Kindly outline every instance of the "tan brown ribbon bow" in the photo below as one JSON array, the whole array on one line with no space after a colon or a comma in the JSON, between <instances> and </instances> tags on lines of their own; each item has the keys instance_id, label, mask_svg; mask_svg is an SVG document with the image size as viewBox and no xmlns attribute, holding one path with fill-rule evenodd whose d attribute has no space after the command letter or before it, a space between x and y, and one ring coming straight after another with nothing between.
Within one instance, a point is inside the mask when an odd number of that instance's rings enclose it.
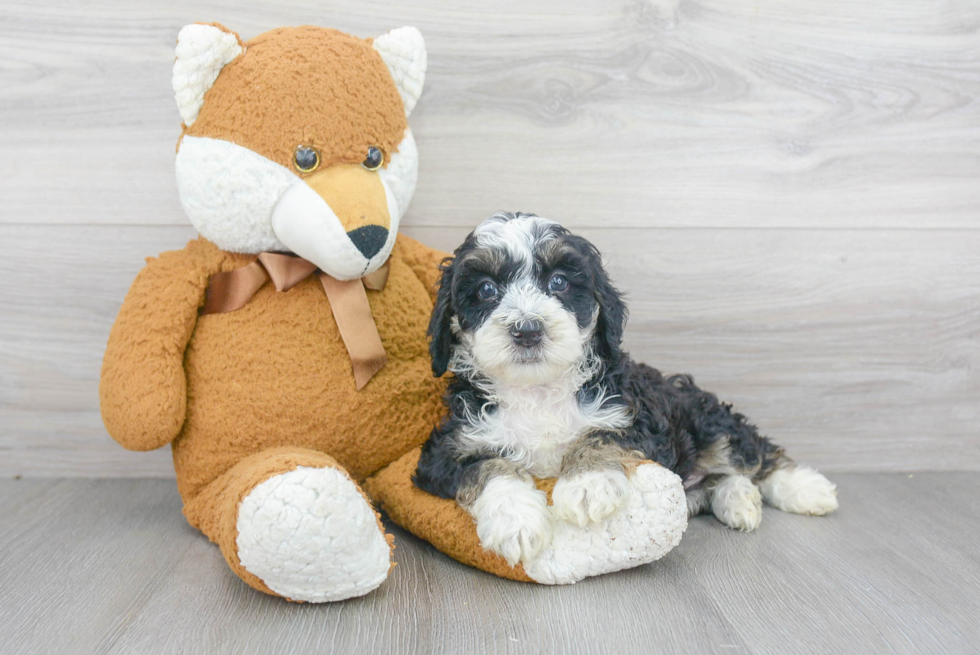
<instances>
[{"instance_id":1,"label":"tan brown ribbon bow","mask_svg":"<svg viewBox=\"0 0 980 655\"><path fill-rule=\"evenodd\" d=\"M216 273L210 277L205 304L200 311L201 315L230 312L242 308L270 278L277 291L286 291L316 272L324 289L341 336L351 359L357 389L361 390L386 363L386 354L373 317L365 289L382 290L386 284L389 271L388 261L377 270L359 279L344 281L338 280L317 269L315 264L299 257L277 253L265 252L258 255L257 260L246 266L232 271Z\"/></svg>"}]
</instances>

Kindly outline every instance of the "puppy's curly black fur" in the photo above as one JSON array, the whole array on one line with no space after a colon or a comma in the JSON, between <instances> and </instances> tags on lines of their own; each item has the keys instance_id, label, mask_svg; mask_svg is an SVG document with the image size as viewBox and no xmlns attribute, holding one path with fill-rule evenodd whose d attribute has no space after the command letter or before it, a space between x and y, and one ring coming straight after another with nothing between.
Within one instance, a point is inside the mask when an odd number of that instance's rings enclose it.
<instances>
[{"instance_id":1,"label":"puppy's curly black fur","mask_svg":"<svg viewBox=\"0 0 980 655\"><path fill-rule=\"evenodd\" d=\"M708 476L717 472L699 469L699 455L712 452L721 444L727 446L730 468L758 479L766 477L777 467L790 464L782 449L760 434L744 415L733 411L730 404L720 402L716 395L697 388L691 376L682 374L666 377L652 367L635 361L624 351L614 362L604 363L597 375L578 392L584 397L600 386L610 391L609 403L623 403L635 418L627 429L594 433L604 441L615 443L628 451L636 451L678 474L688 487L709 482ZM476 408L484 407L491 412L496 410L483 393L466 378L455 377L450 381L445 400L447 415L443 422L434 429L422 452L414 481L422 490L446 498L455 498L458 488L472 484L481 461L500 456L499 452L483 451L461 454L453 437Z\"/></svg>"}]
</instances>

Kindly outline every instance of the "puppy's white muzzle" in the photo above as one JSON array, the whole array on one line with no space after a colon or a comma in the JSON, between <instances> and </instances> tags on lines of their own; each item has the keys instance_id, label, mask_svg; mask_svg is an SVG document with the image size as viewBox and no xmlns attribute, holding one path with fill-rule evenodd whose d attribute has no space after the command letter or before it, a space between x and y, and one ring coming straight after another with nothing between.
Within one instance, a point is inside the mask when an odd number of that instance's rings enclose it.
<instances>
[{"instance_id":1,"label":"puppy's white muzzle","mask_svg":"<svg viewBox=\"0 0 980 655\"><path fill-rule=\"evenodd\" d=\"M571 373L582 360L588 334L579 330L574 317L554 298L537 289L532 281L523 281L511 285L497 309L474 334L470 345L475 362L480 369L491 377L514 385L532 385L549 383Z\"/></svg>"}]
</instances>

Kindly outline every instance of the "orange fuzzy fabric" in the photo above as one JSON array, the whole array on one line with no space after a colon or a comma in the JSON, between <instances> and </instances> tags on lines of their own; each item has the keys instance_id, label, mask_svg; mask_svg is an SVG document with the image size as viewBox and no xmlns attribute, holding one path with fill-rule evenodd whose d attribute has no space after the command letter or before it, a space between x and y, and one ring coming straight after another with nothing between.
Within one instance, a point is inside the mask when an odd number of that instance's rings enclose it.
<instances>
[{"instance_id":1,"label":"orange fuzzy fabric","mask_svg":"<svg viewBox=\"0 0 980 655\"><path fill-rule=\"evenodd\" d=\"M512 568L500 555L483 550L472 517L454 501L433 496L412 485L411 477L416 469L420 453L420 449L413 449L365 482L365 488L381 509L387 513L395 523L430 543L442 552L465 564L508 579L533 583L520 564ZM549 481L552 488L555 481Z\"/></svg>"},{"instance_id":2,"label":"orange fuzzy fabric","mask_svg":"<svg viewBox=\"0 0 980 655\"><path fill-rule=\"evenodd\" d=\"M366 292L389 362L360 392L356 390L348 356L320 283L312 277L286 292L278 292L268 282L245 307L234 312L198 317L210 274L248 265L256 256L227 253L202 239L190 242L184 250L165 253L149 262L133 284L110 335L99 390L104 422L111 435L128 449L147 450L172 442L179 489L186 504L207 485L247 457L266 449L288 446L328 453L358 481L422 443L442 414L443 381L432 378L425 334L432 307L437 265L444 255L400 234L391 256L389 277L385 290Z\"/></svg>"},{"instance_id":3,"label":"orange fuzzy fabric","mask_svg":"<svg viewBox=\"0 0 980 655\"><path fill-rule=\"evenodd\" d=\"M126 448L146 451L171 443L178 485L188 521L217 543L233 571L252 587L273 594L263 581L243 567L237 552L237 520L241 501L261 482L300 466L339 469L357 484L395 462L371 481L371 488L396 520L462 561L509 578L528 580L523 571L482 550L469 516L453 502L428 496L410 484L419 447L443 414L444 381L432 377L426 335L443 254L399 234L391 255L389 276L384 290L366 292L388 362L360 392L356 390L351 363L321 284L312 276L283 293L267 282L243 308L199 317L211 275L249 265L257 256L227 252L200 237L182 249L148 259L128 293L111 332L103 364L100 393L103 420L110 435ZM399 91L372 42L320 27L276 29L243 44L245 51L224 67L206 94L197 119L183 134L230 141L295 171L315 189L322 178L345 176L330 204L362 217L367 197L381 188L365 183L361 163L372 145L391 155L404 137L408 125ZM317 173L303 174L293 168L293 155L298 145L314 146L321 156Z\"/></svg>"},{"instance_id":4,"label":"orange fuzzy fabric","mask_svg":"<svg viewBox=\"0 0 980 655\"><path fill-rule=\"evenodd\" d=\"M223 68L213 86L207 92L199 116L184 134L227 140L254 151L304 176L292 166L294 153L298 145L313 146L320 152L321 169L341 163L361 164L371 146L379 147L389 159L403 138L407 125L403 103L393 80L370 39L360 39L335 30L305 26L272 30L244 43L245 52Z\"/></svg>"}]
</instances>

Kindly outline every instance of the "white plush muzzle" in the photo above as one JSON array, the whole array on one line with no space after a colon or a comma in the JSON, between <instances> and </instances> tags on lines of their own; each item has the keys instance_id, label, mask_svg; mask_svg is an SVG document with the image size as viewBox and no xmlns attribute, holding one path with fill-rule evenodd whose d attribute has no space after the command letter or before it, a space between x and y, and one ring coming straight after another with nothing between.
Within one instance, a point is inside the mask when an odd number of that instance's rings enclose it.
<instances>
[{"instance_id":1,"label":"white plush muzzle","mask_svg":"<svg viewBox=\"0 0 980 655\"><path fill-rule=\"evenodd\" d=\"M388 257L396 239L399 220L399 209L392 193L382 179L391 221L385 246L369 260L352 244L333 208L300 178L288 188L273 208L271 219L272 230L289 251L317 264L319 268L335 278L343 280L355 279L381 266Z\"/></svg>"},{"instance_id":2,"label":"white plush muzzle","mask_svg":"<svg viewBox=\"0 0 980 655\"><path fill-rule=\"evenodd\" d=\"M413 195L417 178L418 152L411 131L407 130L397 152L391 156L387 167L377 171L385 191L390 218L389 235L384 247L369 260L351 242L336 215L326 202L293 171L250 150L227 141L205 137L184 136L176 160L176 177L182 203L192 223L202 236L226 251L255 254L265 251L293 252L309 260L337 279L353 279L375 270L387 259L394 244L399 224Z\"/></svg>"}]
</instances>

